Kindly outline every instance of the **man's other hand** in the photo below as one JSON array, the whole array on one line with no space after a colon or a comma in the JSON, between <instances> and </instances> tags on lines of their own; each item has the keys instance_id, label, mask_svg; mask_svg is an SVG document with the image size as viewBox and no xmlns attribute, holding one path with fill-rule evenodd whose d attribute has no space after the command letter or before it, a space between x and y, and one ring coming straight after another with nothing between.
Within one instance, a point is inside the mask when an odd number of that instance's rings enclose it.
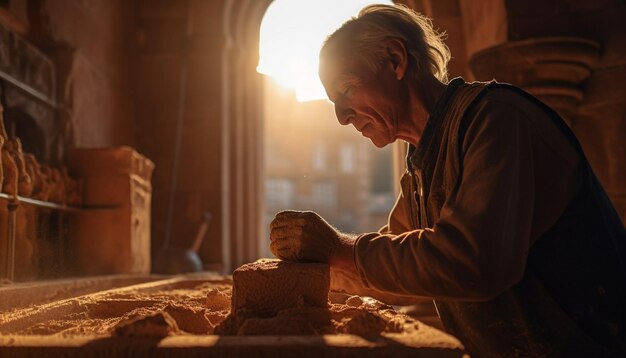
<instances>
[{"instance_id":1,"label":"man's other hand","mask_svg":"<svg viewBox=\"0 0 626 358\"><path fill-rule=\"evenodd\" d=\"M329 262L334 250L340 245L340 233L321 217L317 213L309 211L282 211L277 214L270 225L270 249L275 256L283 260L298 262Z\"/></svg>"}]
</instances>

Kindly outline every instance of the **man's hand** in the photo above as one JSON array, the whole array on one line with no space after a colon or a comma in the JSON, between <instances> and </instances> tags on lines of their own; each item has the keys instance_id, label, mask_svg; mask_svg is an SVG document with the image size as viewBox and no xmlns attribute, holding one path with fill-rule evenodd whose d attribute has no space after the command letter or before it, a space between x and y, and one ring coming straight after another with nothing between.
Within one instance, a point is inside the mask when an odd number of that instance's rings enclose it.
<instances>
[{"instance_id":1,"label":"man's hand","mask_svg":"<svg viewBox=\"0 0 626 358\"><path fill-rule=\"evenodd\" d=\"M298 262L329 262L333 253L341 243L341 234L316 213L309 211L282 211L277 214L270 225L270 249L275 256L283 260Z\"/></svg>"},{"instance_id":2,"label":"man's hand","mask_svg":"<svg viewBox=\"0 0 626 358\"><path fill-rule=\"evenodd\" d=\"M406 305L425 300L424 298L409 296L396 295L365 287L358 274L353 259L353 250L355 242L355 238L339 232L335 229L316 213L308 211L284 211L277 214L270 225L270 249L275 256L283 260L298 262L325 262L330 263L331 289L341 292L370 296L390 304Z\"/></svg>"}]
</instances>

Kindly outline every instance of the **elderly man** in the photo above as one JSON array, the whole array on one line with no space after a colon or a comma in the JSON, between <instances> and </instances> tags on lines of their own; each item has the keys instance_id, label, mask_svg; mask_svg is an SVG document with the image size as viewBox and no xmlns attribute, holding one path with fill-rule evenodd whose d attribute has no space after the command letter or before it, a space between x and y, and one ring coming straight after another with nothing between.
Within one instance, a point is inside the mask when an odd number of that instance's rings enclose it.
<instances>
[{"instance_id":1,"label":"elderly man","mask_svg":"<svg viewBox=\"0 0 626 358\"><path fill-rule=\"evenodd\" d=\"M600 356L623 353L626 342L626 231L589 165L577 140L557 114L535 98L512 86L495 83L467 83L458 77L447 84L448 50L427 19L401 6L376 5L367 7L328 38L320 53L320 76L341 125L351 124L380 148L401 138L409 145L401 193L385 227L378 232L353 236L339 232L315 213L288 211L277 214L270 227L271 251L282 260L328 262L332 269L335 288L376 297L389 303L403 303L423 297L433 298L445 328L464 342L472 356Z\"/></svg>"}]
</instances>

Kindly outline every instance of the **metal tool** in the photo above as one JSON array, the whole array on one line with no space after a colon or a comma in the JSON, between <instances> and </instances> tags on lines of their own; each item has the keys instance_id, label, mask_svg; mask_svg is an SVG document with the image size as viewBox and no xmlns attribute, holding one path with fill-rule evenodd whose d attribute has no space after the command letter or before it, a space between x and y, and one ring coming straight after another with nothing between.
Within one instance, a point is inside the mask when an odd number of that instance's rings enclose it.
<instances>
[{"instance_id":1,"label":"metal tool","mask_svg":"<svg viewBox=\"0 0 626 358\"><path fill-rule=\"evenodd\" d=\"M157 255L153 267L153 272L165 274L174 274L190 272L198 272L203 271L203 265L198 253L206 235L212 216L210 212L204 212L203 219L199 227L191 247L187 249L167 246L162 249Z\"/></svg>"}]
</instances>

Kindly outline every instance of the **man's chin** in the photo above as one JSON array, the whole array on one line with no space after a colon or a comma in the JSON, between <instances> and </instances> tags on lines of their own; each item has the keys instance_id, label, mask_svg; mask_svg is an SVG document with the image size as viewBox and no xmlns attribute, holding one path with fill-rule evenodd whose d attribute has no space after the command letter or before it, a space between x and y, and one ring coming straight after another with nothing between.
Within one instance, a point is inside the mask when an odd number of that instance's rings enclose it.
<instances>
[{"instance_id":1,"label":"man's chin","mask_svg":"<svg viewBox=\"0 0 626 358\"><path fill-rule=\"evenodd\" d=\"M386 146L395 142L396 138L393 136L389 134L385 135L387 136L375 136L374 138L368 137L375 146L379 148L382 148Z\"/></svg>"},{"instance_id":2,"label":"man's chin","mask_svg":"<svg viewBox=\"0 0 626 358\"><path fill-rule=\"evenodd\" d=\"M389 144L391 144L387 141L386 141L370 139L373 144L378 148L382 148Z\"/></svg>"}]
</instances>

